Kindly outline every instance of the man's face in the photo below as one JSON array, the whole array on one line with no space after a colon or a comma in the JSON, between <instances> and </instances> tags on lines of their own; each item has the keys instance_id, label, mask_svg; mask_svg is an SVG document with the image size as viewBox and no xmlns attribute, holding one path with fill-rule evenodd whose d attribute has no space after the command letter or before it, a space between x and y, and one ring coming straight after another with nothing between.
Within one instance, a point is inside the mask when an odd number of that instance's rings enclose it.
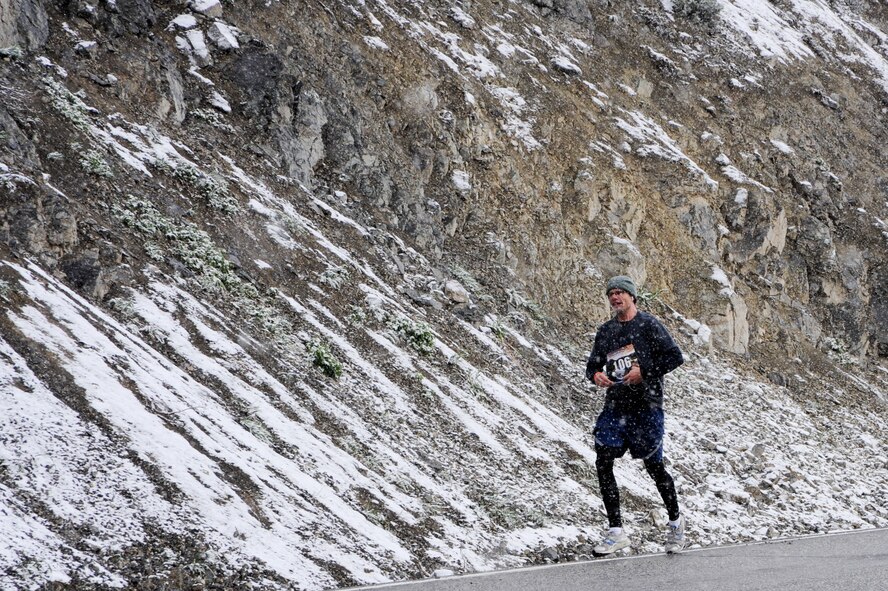
<instances>
[{"instance_id":1,"label":"man's face","mask_svg":"<svg viewBox=\"0 0 888 591\"><path fill-rule=\"evenodd\" d=\"M630 308L633 302L632 297L628 292L617 288L614 288L607 292L607 295L609 303L613 312L619 315L626 313Z\"/></svg>"}]
</instances>

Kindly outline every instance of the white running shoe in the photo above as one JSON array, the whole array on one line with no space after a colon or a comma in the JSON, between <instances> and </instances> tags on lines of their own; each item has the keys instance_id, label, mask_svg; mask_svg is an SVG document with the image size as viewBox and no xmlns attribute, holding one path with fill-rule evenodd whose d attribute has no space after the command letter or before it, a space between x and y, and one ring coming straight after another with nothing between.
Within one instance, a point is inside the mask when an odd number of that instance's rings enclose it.
<instances>
[{"instance_id":1,"label":"white running shoe","mask_svg":"<svg viewBox=\"0 0 888 591\"><path fill-rule=\"evenodd\" d=\"M684 548L686 543L685 530L686 521L684 515L680 515L677 526L667 525L667 529L665 549L667 554L680 553Z\"/></svg>"},{"instance_id":2,"label":"white running shoe","mask_svg":"<svg viewBox=\"0 0 888 591\"><path fill-rule=\"evenodd\" d=\"M603 556L612 554L629 546L630 542L628 535L622 531L618 533L609 530L604 540L592 550L596 556Z\"/></svg>"}]
</instances>

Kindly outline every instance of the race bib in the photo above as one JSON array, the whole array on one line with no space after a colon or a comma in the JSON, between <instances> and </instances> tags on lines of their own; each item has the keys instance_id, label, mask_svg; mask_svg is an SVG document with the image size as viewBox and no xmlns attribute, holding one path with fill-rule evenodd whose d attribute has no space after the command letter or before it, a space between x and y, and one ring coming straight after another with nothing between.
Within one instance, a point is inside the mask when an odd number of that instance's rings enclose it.
<instances>
[{"instance_id":1,"label":"race bib","mask_svg":"<svg viewBox=\"0 0 888 591\"><path fill-rule=\"evenodd\" d=\"M607 354L607 359L605 368L605 372L610 379L615 382L621 382L629 371L637 358L636 352L633 344L629 344Z\"/></svg>"}]
</instances>

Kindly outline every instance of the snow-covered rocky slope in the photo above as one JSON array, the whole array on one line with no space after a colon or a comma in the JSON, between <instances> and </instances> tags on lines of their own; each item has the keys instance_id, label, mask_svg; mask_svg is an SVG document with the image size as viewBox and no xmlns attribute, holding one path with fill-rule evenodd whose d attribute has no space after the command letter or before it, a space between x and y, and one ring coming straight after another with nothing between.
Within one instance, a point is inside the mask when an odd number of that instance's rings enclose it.
<instances>
[{"instance_id":1,"label":"snow-covered rocky slope","mask_svg":"<svg viewBox=\"0 0 888 591\"><path fill-rule=\"evenodd\" d=\"M583 380L594 328L608 316L602 290L608 274L630 272L643 287L641 305L664 319L684 350L687 362L667 378L667 453L695 544L706 545L842 529L888 526L888 307L885 303L888 200L883 143L887 80L885 6L877 2L760 2L430 1L193 2L0 0L0 412L0 580L4 589L319 589L588 557L603 524L591 431L604 394ZM665 517L654 488L638 461L617 465L634 553L660 551Z\"/></svg>"}]
</instances>

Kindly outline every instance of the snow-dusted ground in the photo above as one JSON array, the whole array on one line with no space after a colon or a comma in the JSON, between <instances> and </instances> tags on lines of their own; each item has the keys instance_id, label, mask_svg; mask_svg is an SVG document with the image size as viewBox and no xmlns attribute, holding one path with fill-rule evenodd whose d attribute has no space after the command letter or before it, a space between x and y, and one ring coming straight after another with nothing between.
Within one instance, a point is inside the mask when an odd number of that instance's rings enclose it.
<instances>
[{"instance_id":1,"label":"snow-dusted ground","mask_svg":"<svg viewBox=\"0 0 888 591\"><path fill-rule=\"evenodd\" d=\"M434 356L451 357L467 382L454 384L453 371L377 333L371 335L392 355L392 365L377 367L335 329L335 317L322 318L293 298L290 303L344 352L351 373L343 387L321 392L302 381L289 390L257 364L235 340L236 330L218 313L160 276L132 299L134 319L125 327L31 265L8 263L29 303L5 313L19 334L39 345L36 355L52 357L71 380L63 399L29 369L34 364L0 339L4 484L2 557L14 582L80 579L115 586L123 581L89 553L70 547L61 528L85 528L88 549L102 557L144 540L147 526L170 532L197 531L232 568L255 559L305 589L335 585L318 560L334 561L362 584L390 580L415 557L393 528L418 528L439 564L458 570L483 570L520 564L528 550L595 536L602 519L595 484L589 422L601 397L590 389L571 418L560 418L542 388L478 369L454 354L449 343L438 339ZM689 362L669 377L667 449L695 543L703 545L813 532L888 525L885 426L882 416L836 406L826 416L824 400L800 400L783 389L749 379L711 355L685 344ZM617 463L629 510L627 525L637 536L638 551L657 551L660 541L652 526L664 519L655 491L637 461ZM578 380L582 358L514 336L497 343L467 325L467 334L496 353L504 346L527 348ZM318 428L309 407L320 410L349 433L335 441ZM132 329L135 325L176 354L175 366ZM395 371L418 374L411 392L386 377ZM842 393L812 385L808 396L841 399ZM884 386L872 389L873 405L884 402ZM369 502L362 510L356 503L358 490ZM799 380L818 379L800 367ZM27 503L39 498L39 516ZM215 384L208 389L191 375ZM470 490L481 485L483 498Z\"/></svg>"}]
</instances>

